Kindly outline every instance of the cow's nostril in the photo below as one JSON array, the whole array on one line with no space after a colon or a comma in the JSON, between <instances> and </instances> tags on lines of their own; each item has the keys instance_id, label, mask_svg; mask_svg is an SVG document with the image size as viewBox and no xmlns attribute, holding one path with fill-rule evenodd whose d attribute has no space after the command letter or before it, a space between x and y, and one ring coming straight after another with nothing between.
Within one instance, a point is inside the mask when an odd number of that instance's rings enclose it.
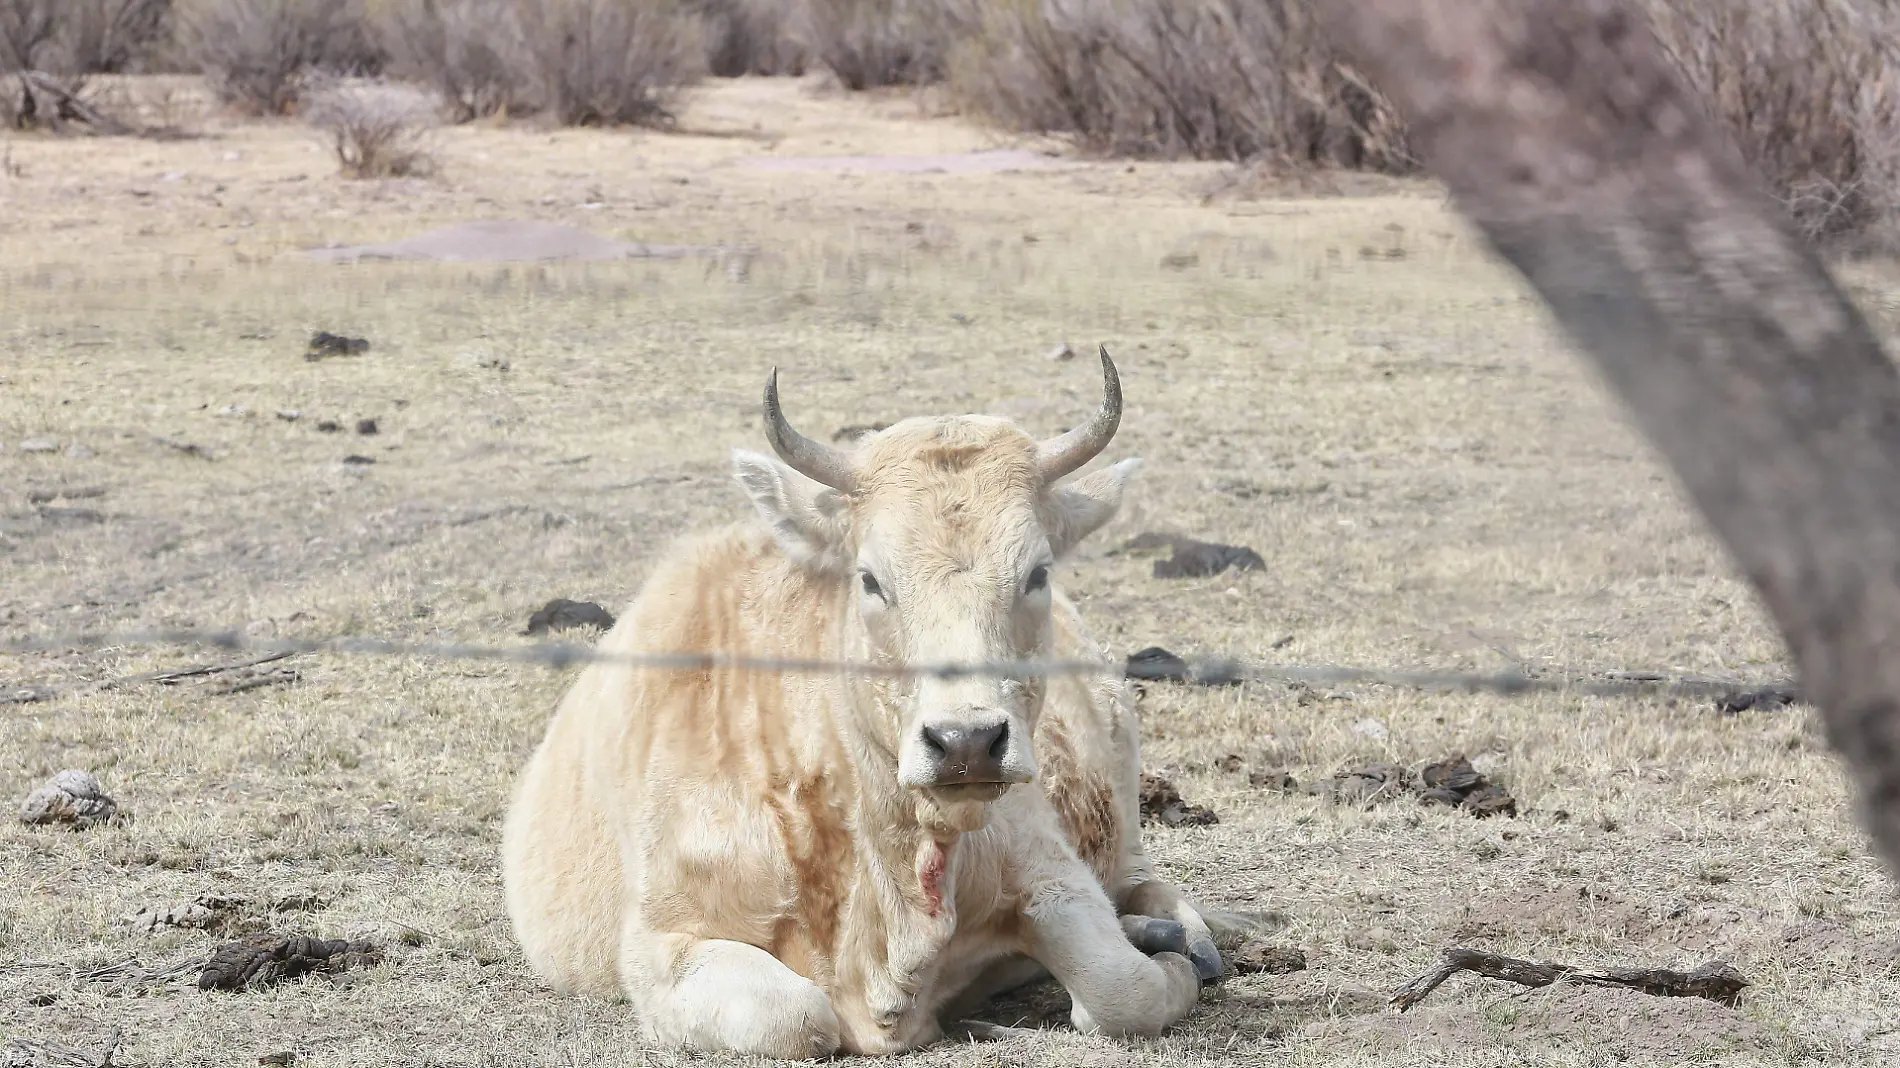
<instances>
[{"instance_id":1,"label":"cow's nostril","mask_svg":"<svg viewBox=\"0 0 1900 1068\"><path fill-rule=\"evenodd\" d=\"M994 736L987 748L988 755L991 759L1000 761L1003 757L1008 740L1008 724L1004 722L993 729Z\"/></svg>"},{"instance_id":2,"label":"cow's nostril","mask_svg":"<svg viewBox=\"0 0 1900 1068\"><path fill-rule=\"evenodd\" d=\"M932 756L940 758L947 756L948 750L947 740L943 733L936 728L925 726L922 732L923 741L930 750Z\"/></svg>"}]
</instances>

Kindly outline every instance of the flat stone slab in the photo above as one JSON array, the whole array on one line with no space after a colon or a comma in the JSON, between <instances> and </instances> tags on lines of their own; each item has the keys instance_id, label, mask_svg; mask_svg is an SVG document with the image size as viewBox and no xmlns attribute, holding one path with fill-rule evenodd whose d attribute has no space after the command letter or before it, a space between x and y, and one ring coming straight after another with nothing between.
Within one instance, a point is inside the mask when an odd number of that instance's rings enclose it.
<instances>
[{"instance_id":1,"label":"flat stone slab","mask_svg":"<svg viewBox=\"0 0 1900 1068\"><path fill-rule=\"evenodd\" d=\"M334 246L305 250L306 257L323 262L352 263L368 260L399 260L453 262L514 262L601 261L650 258L671 259L714 254L721 250L711 246L664 245L624 242L566 225L526 220L490 220L459 224L388 243L351 246Z\"/></svg>"}]
</instances>

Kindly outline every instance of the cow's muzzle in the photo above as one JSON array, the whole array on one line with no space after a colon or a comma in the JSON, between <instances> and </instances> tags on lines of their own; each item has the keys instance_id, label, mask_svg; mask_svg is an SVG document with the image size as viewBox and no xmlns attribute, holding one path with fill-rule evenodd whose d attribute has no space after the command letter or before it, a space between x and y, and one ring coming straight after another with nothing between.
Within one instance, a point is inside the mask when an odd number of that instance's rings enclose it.
<instances>
[{"instance_id":1,"label":"cow's muzzle","mask_svg":"<svg viewBox=\"0 0 1900 1068\"><path fill-rule=\"evenodd\" d=\"M1028 749L1007 717L983 720L963 719L927 722L920 726L900 765L900 778L908 788L935 788L1026 783L1033 779L1033 766L1026 758Z\"/></svg>"}]
</instances>

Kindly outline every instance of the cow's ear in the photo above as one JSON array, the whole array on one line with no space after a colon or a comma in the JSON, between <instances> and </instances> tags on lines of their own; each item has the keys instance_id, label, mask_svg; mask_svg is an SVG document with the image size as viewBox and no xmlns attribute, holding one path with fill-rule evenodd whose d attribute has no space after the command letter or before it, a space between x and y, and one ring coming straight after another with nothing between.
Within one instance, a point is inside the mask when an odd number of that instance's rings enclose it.
<instances>
[{"instance_id":1,"label":"cow's ear","mask_svg":"<svg viewBox=\"0 0 1900 1068\"><path fill-rule=\"evenodd\" d=\"M1052 520L1046 532L1053 552L1059 557L1065 555L1077 544L1111 520L1119 509L1127 482L1141 466L1140 458L1130 458L1067 483L1061 483L1048 490L1047 498Z\"/></svg>"},{"instance_id":2,"label":"cow's ear","mask_svg":"<svg viewBox=\"0 0 1900 1068\"><path fill-rule=\"evenodd\" d=\"M779 546L794 563L811 570L841 574L850 570L849 516L841 493L801 476L776 459L745 450L733 450L733 475L750 497L756 509L770 527Z\"/></svg>"}]
</instances>

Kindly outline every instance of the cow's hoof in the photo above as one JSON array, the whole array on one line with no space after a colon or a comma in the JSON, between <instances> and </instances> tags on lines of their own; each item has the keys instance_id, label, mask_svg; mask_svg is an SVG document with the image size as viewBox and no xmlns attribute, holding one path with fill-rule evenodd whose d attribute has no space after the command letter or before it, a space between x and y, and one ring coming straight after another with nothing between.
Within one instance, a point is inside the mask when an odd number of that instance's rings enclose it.
<instances>
[{"instance_id":1,"label":"cow's hoof","mask_svg":"<svg viewBox=\"0 0 1900 1068\"><path fill-rule=\"evenodd\" d=\"M1187 929L1182 923L1168 919L1137 915L1124 915L1120 919L1123 930L1130 943L1142 952L1149 955L1165 952L1188 954L1189 944Z\"/></svg>"},{"instance_id":2,"label":"cow's hoof","mask_svg":"<svg viewBox=\"0 0 1900 1068\"><path fill-rule=\"evenodd\" d=\"M1200 937L1192 940L1188 947L1187 956L1194 966L1198 978L1204 982L1218 980L1223 972L1223 963L1217 948L1210 938Z\"/></svg>"}]
</instances>

